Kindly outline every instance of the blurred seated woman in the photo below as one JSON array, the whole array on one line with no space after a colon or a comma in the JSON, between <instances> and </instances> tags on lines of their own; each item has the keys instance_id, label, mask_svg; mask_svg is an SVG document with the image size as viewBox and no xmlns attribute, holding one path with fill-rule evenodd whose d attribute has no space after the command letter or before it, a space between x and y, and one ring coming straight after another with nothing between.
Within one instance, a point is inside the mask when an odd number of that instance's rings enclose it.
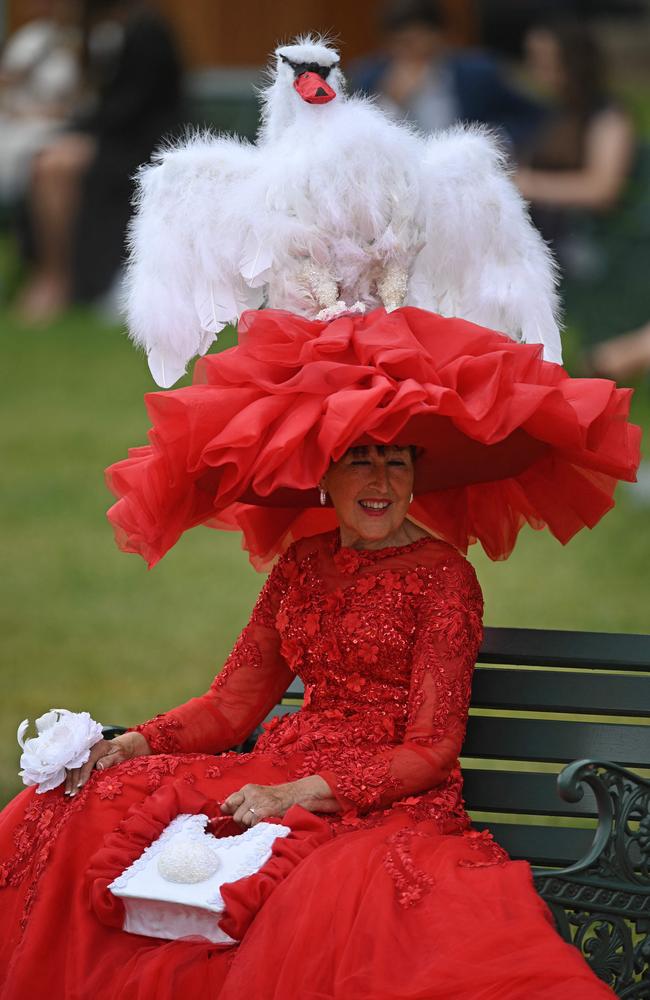
<instances>
[{"instance_id":1,"label":"blurred seated woman","mask_svg":"<svg viewBox=\"0 0 650 1000\"><path fill-rule=\"evenodd\" d=\"M180 117L180 65L173 38L163 19L139 0L82 0L85 80L89 100L85 109L77 114L65 133L53 140L33 161L28 194L30 272L17 309L24 322L48 322L73 302L92 302L108 292L123 263L125 233L132 209L133 175L140 164L149 159L157 144L178 125Z\"/></svg>"},{"instance_id":2,"label":"blurred seated woman","mask_svg":"<svg viewBox=\"0 0 650 1000\"><path fill-rule=\"evenodd\" d=\"M625 186L631 169L635 148L635 137L632 122L623 107L607 93L602 51L589 28L578 22L559 21L531 29L525 40L526 60L530 73L552 102L547 120L521 161L515 180L523 196L531 203L533 218L545 237L555 243L562 264L569 267L571 213L575 211L598 213L608 212L615 207Z\"/></svg>"},{"instance_id":3,"label":"blurred seated woman","mask_svg":"<svg viewBox=\"0 0 650 1000\"><path fill-rule=\"evenodd\" d=\"M80 81L78 52L80 39L74 20L74 6L71 0L27 0L20 10L26 22L10 35L0 55L0 203L13 204L24 195L32 158L64 127L73 111Z\"/></svg>"}]
</instances>

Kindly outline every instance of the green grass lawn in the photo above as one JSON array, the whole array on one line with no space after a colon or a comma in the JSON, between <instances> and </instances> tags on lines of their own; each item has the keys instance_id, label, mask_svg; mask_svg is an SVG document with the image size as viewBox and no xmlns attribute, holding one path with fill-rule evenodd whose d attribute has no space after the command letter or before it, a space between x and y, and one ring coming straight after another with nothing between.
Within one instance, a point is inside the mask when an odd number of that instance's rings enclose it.
<instances>
[{"instance_id":1,"label":"green grass lawn","mask_svg":"<svg viewBox=\"0 0 650 1000\"><path fill-rule=\"evenodd\" d=\"M0 577L0 630L2 654L2 695L0 711L0 802L18 789L16 726L52 707L86 709L102 721L132 724L205 690L247 618L262 579L250 568L238 537L201 528L189 533L151 573L137 557L119 553L104 515L110 499L103 482L103 468L126 454L127 447L144 442L147 425L141 394L152 387L144 358L135 353L121 330L102 325L93 315L80 312L49 328L38 331L22 329L0 314L2 361L0 431L3 466L1 500L3 571ZM492 564L479 552L471 552L485 591L488 624L624 631L648 631L648 569L650 565L650 507L639 505L629 487L620 491L620 505L592 532L585 531L565 549L545 533L524 532L512 558L505 564ZM636 401L640 421L650 425L650 400L645 390Z\"/></svg>"}]
</instances>

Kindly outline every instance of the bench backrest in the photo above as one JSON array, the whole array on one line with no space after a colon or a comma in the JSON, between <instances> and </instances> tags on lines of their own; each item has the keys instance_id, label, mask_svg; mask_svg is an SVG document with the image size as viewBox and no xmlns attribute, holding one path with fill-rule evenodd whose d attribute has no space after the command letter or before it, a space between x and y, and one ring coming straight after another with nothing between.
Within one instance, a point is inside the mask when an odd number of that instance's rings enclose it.
<instances>
[{"instance_id":1,"label":"bench backrest","mask_svg":"<svg viewBox=\"0 0 650 1000\"><path fill-rule=\"evenodd\" d=\"M557 795L556 774L570 761L590 758L614 762L644 773L650 766L650 636L520 629L487 628L473 684L472 706L463 755L466 801L476 820L482 817L513 858L525 858L537 865L567 865L584 855L592 842L597 805L590 789L579 802L565 802Z\"/></svg>"}]
</instances>

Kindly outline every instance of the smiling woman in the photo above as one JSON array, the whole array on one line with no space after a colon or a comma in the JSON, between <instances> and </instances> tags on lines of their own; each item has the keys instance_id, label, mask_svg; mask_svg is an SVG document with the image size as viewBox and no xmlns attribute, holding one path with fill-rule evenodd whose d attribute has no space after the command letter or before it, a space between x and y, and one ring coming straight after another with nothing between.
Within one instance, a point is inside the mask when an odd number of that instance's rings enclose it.
<instances>
[{"instance_id":1,"label":"smiling woman","mask_svg":"<svg viewBox=\"0 0 650 1000\"><path fill-rule=\"evenodd\" d=\"M246 627L208 691L110 741L99 740L65 790L21 793L0 815L0 992L4 1000L47 995L50 1000L173 1000L184 995L226 1000L319 996L325 1000L521 1000L604 1000L613 994L554 931L551 915L534 891L529 868L473 827L464 806L459 759L467 721L471 678L482 635L482 595L473 569L462 553L479 538L492 558L508 556L523 525L547 526L562 542L609 511L617 479L632 479L639 459L638 430L627 423L629 393L603 380L573 380L543 353L539 324L524 324L535 342L524 344L472 322L394 303L382 281L398 289L401 260L390 235L402 231L394 214L386 222L377 297L369 285L375 266L360 249L370 245L365 166L385 163L380 133L396 128L362 103L306 104L282 55L300 65L315 62L337 83L336 54L312 40L295 51L279 50L263 137L249 178L258 191L297 192L307 205L301 242L289 198L277 218L299 251L283 269L263 239L261 250L223 245L234 283L225 318L240 310L244 278L258 302L268 285L270 308L242 312L236 347L198 361L192 386L147 395L150 442L107 470L117 501L109 513L120 547L157 563L188 528L202 524L239 531L256 567L273 566ZM232 950L214 946L216 927L207 936L143 935L115 888L178 817L209 818L216 833L243 844L250 828L281 819L292 831L254 875L222 884L219 924ZM148 262L139 274L142 339L164 381L219 328L212 263L199 302L188 292L191 257L168 267L175 318L159 339L165 271L157 266L176 241L167 213L145 195L148 239L133 246ZM229 752L256 731L297 674L305 685L301 709L269 720L250 754ZM407 132L392 147L395 174L377 180L387 205L401 205L400 190L409 189ZM501 249L514 246L504 230L492 253L501 277L496 296L516 305L518 292ZM536 300L530 281L546 251L534 238L525 262L527 299ZM187 218L183 165L170 182L170 205ZM205 216L216 195L212 165L210 183L192 196ZM466 255L455 226L435 244ZM336 300L334 313L310 285L315 275ZM300 147L308 151L308 175L291 175ZM363 195L358 229L344 191ZM325 157L314 142L327 121L333 126ZM321 251L333 232L330 272L320 271ZM552 295L548 288L539 301L552 329ZM270 188L263 179L271 162L283 184ZM343 172L333 194L329 174L338 165ZM229 164L251 153L236 143ZM482 200L468 178L466 200ZM347 121L356 159L346 155ZM183 238L200 245L190 223ZM282 298L292 281L302 294ZM145 184L158 188L158 166ZM352 281L346 253L360 271Z\"/></svg>"},{"instance_id":2,"label":"smiling woman","mask_svg":"<svg viewBox=\"0 0 650 1000\"><path fill-rule=\"evenodd\" d=\"M413 497L415 447L383 446L352 446L339 462L333 462L319 485L330 496L339 524L342 544L347 547L370 549L409 544L426 535L425 531L407 519L407 512Z\"/></svg>"}]
</instances>

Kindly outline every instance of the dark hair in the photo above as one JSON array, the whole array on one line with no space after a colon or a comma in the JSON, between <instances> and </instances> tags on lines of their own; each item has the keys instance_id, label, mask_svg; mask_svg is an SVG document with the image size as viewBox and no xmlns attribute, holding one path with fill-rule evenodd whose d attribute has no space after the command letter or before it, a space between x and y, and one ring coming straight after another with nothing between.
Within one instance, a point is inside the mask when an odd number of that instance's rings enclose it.
<instances>
[{"instance_id":1,"label":"dark hair","mask_svg":"<svg viewBox=\"0 0 650 1000\"><path fill-rule=\"evenodd\" d=\"M380 20L381 26L386 32L396 31L412 25L422 25L434 29L441 29L446 27L446 20L438 3L433 0L393 0L384 5Z\"/></svg>"},{"instance_id":2,"label":"dark hair","mask_svg":"<svg viewBox=\"0 0 650 1000\"><path fill-rule=\"evenodd\" d=\"M411 455L412 463L418 458L419 451L418 447L414 445L396 445L375 445L378 453L383 456L390 448L397 448L401 450L408 450ZM367 453L370 445L357 445L348 449L349 453L356 457L364 457Z\"/></svg>"},{"instance_id":3,"label":"dark hair","mask_svg":"<svg viewBox=\"0 0 650 1000\"><path fill-rule=\"evenodd\" d=\"M561 63L566 77L563 98L568 111L580 119L588 118L606 103L606 80L604 56L600 45L592 30L584 23L570 18L560 18L535 25L533 29L548 32L554 39L558 47Z\"/></svg>"}]
</instances>

